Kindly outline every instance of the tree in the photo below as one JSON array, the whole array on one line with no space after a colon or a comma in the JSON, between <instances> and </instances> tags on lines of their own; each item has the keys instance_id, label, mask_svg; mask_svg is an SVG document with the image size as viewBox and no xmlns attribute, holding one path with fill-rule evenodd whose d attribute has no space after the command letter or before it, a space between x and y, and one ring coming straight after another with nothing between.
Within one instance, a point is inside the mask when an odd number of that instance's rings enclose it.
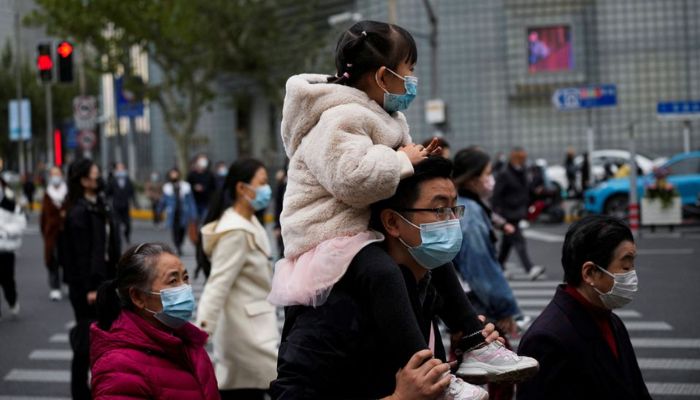
<instances>
[{"instance_id":1,"label":"tree","mask_svg":"<svg viewBox=\"0 0 700 400\"><path fill-rule=\"evenodd\" d=\"M313 4L288 0L124 0L117 2L110 0L37 0L39 8L29 18L27 23L44 25L49 33L70 38L93 49L96 57L88 61L93 68L107 72L115 72L121 69L129 76L129 52L135 46L145 49L153 62L161 72L161 79L147 82L141 89L144 96L157 105L163 113L166 131L176 143L178 164L182 170L186 169L190 146L195 138L195 130L202 111L215 97L214 87L216 80L227 76L247 80L274 97L279 96L283 76L314 54L320 42L307 40L316 33L316 26L307 23Z\"/></svg>"}]
</instances>

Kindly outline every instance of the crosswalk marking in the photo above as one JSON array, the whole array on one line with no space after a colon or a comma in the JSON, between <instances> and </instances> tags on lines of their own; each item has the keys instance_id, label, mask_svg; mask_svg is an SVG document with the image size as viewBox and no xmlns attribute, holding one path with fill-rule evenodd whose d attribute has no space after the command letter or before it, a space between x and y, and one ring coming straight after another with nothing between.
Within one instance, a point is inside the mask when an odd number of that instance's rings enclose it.
<instances>
[{"instance_id":1,"label":"crosswalk marking","mask_svg":"<svg viewBox=\"0 0 700 400\"><path fill-rule=\"evenodd\" d=\"M700 359L663 358L638 358L638 362L641 369L658 370L700 370Z\"/></svg>"},{"instance_id":2,"label":"crosswalk marking","mask_svg":"<svg viewBox=\"0 0 700 400\"><path fill-rule=\"evenodd\" d=\"M68 343L69 341L68 334L66 333L60 333L52 335L49 339L49 343Z\"/></svg>"},{"instance_id":3,"label":"crosswalk marking","mask_svg":"<svg viewBox=\"0 0 700 400\"><path fill-rule=\"evenodd\" d=\"M700 349L700 339L688 338L631 338L632 343L634 348L665 348L667 349L671 348L678 349Z\"/></svg>"},{"instance_id":4,"label":"crosswalk marking","mask_svg":"<svg viewBox=\"0 0 700 400\"><path fill-rule=\"evenodd\" d=\"M700 395L700 384L690 383L676 383L664 382L660 383L654 382L648 382L647 387L651 395L663 395L686 396L696 396Z\"/></svg>"},{"instance_id":5,"label":"crosswalk marking","mask_svg":"<svg viewBox=\"0 0 700 400\"><path fill-rule=\"evenodd\" d=\"M29 359L34 360L65 360L69 361L72 360L73 354L71 350L54 350L42 349L38 349L32 351L29 356Z\"/></svg>"},{"instance_id":6,"label":"crosswalk marking","mask_svg":"<svg viewBox=\"0 0 700 400\"><path fill-rule=\"evenodd\" d=\"M58 383L70 383L70 370L66 369L55 370L41 369L12 369L4 378L5 381L53 382Z\"/></svg>"},{"instance_id":7,"label":"crosswalk marking","mask_svg":"<svg viewBox=\"0 0 700 400\"><path fill-rule=\"evenodd\" d=\"M663 321L629 321L624 323L628 331L669 331L673 330L672 326L667 323Z\"/></svg>"},{"instance_id":8,"label":"crosswalk marking","mask_svg":"<svg viewBox=\"0 0 700 400\"><path fill-rule=\"evenodd\" d=\"M530 288L549 287L554 288L563 282L557 281L547 280L549 281L508 281L509 285L512 289L521 288Z\"/></svg>"},{"instance_id":9,"label":"crosswalk marking","mask_svg":"<svg viewBox=\"0 0 700 400\"><path fill-rule=\"evenodd\" d=\"M625 310L617 310L613 313L622 319L631 318L641 318L642 314L635 310L629 310L623 309ZM534 318L538 316L542 313L543 309L536 308L534 309L523 309L521 310L524 315L529 316ZM518 304L521 305L521 301L518 301Z\"/></svg>"},{"instance_id":10,"label":"crosswalk marking","mask_svg":"<svg viewBox=\"0 0 700 400\"><path fill-rule=\"evenodd\" d=\"M517 302L519 306L524 307L536 307L538 306L543 307L549 304L550 300L548 299L517 299Z\"/></svg>"},{"instance_id":11,"label":"crosswalk marking","mask_svg":"<svg viewBox=\"0 0 700 400\"><path fill-rule=\"evenodd\" d=\"M553 297L555 291L552 289L514 289L512 293L516 296L538 296Z\"/></svg>"}]
</instances>

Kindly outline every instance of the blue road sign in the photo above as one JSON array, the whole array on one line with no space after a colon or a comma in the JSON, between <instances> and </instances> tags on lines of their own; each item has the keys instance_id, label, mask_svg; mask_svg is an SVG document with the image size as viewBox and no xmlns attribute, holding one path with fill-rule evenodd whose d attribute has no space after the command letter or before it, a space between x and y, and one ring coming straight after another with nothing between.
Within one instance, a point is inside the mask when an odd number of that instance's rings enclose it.
<instances>
[{"instance_id":1,"label":"blue road sign","mask_svg":"<svg viewBox=\"0 0 700 400\"><path fill-rule=\"evenodd\" d=\"M552 96L552 102L557 109L562 110L571 110L585 108L610 107L617 105L616 86L612 84L601 85L571 88L562 88L555 91Z\"/></svg>"},{"instance_id":2,"label":"blue road sign","mask_svg":"<svg viewBox=\"0 0 700 400\"><path fill-rule=\"evenodd\" d=\"M11 100L8 107L9 119L9 136L11 141L26 140L30 140L32 132L31 123L31 111L29 99L23 99L19 102L16 100ZM20 119L20 113L21 115L21 122Z\"/></svg>"},{"instance_id":3,"label":"blue road sign","mask_svg":"<svg viewBox=\"0 0 700 400\"><path fill-rule=\"evenodd\" d=\"M123 77L119 77L114 79L114 88L116 99L117 116L120 117L131 117L130 118L143 116L144 110L144 106L143 102L138 100L130 91L124 89L123 84Z\"/></svg>"},{"instance_id":4,"label":"blue road sign","mask_svg":"<svg viewBox=\"0 0 700 400\"><path fill-rule=\"evenodd\" d=\"M680 120L700 119L700 101L678 101L674 102L661 102L657 103L657 114L660 118Z\"/></svg>"}]
</instances>

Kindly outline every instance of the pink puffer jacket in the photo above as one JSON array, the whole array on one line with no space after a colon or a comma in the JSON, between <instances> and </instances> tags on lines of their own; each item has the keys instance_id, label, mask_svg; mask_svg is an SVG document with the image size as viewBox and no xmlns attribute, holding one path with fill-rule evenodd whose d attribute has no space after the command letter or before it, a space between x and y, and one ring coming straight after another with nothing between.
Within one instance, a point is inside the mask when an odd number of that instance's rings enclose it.
<instances>
[{"instance_id":1,"label":"pink puffer jacket","mask_svg":"<svg viewBox=\"0 0 700 400\"><path fill-rule=\"evenodd\" d=\"M95 324L91 325L90 348L92 379L91 383L93 399L158 399L207 400L220 398L212 364L204 347L207 339L207 334L193 325L188 323L173 334L158 329L147 322L133 312L123 311L114 323L109 331L104 331Z\"/></svg>"}]
</instances>

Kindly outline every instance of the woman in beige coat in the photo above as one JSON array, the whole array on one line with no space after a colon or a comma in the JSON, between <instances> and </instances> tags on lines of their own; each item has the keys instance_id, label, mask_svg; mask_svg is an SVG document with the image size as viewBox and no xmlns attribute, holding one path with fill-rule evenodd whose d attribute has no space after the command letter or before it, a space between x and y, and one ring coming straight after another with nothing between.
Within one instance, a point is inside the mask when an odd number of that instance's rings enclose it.
<instances>
[{"instance_id":1,"label":"woman in beige coat","mask_svg":"<svg viewBox=\"0 0 700 400\"><path fill-rule=\"evenodd\" d=\"M200 300L197 315L197 324L213 337L215 370L222 399L262 399L272 379L276 377L277 347L279 340L275 309L266 299L270 289L272 273L270 244L264 229L255 216L255 212L265 209L269 203L271 195L267 174L263 164L256 160L248 159L238 161L231 166L216 203L211 209L202 230L203 249L211 262L211 272Z\"/></svg>"}]
</instances>

